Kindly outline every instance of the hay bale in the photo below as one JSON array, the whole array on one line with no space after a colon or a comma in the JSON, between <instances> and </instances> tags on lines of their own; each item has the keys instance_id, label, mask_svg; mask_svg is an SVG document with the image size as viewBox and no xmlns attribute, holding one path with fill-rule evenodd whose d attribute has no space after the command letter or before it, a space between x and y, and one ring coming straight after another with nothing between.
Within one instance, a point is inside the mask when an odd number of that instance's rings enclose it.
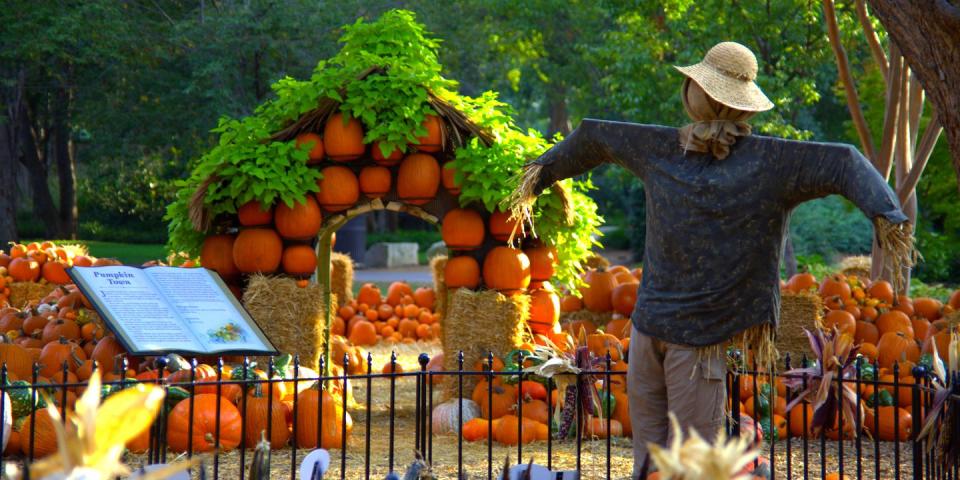
<instances>
[{"instance_id":1,"label":"hay bale","mask_svg":"<svg viewBox=\"0 0 960 480\"><path fill-rule=\"evenodd\" d=\"M476 292L460 287L450 295L449 309L443 320L441 338L444 355L444 370L449 371L458 371L458 352L464 352L464 370L472 371L475 361L487 358L488 352L500 357L517 348L523 341L524 330L529 313L529 296L525 295L504 296L498 292L490 290ZM470 395L479 378L475 376L465 376L463 383L465 395ZM457 395L457 381L445 381L446 398L451 398Z\"/></svg>"},{"instance_id":2,"label":"hay bale","mask_svg":"<svg viewBox=\"0 0 960 480\"><path fill-rule=\"evenodd\" d=\"M781 298L781 310L780 319L776 334L776 347L781 356L790 353L792 365L799 365L799 361L802 355L811 355L809 343L803 329L812 330L821 324L823 306L822 301L818 294L809 292L803 292L798 294L784 293Z\"/></svg>"},{"instance_id":3,"label":"hay bale","mask_svg":"<svg viewBox=\"0 0 960 480\"><path fill-rule=\"evenodd\" d=\"M348 303L353 297L353 289L354 267L352 259L349 255L337 252L331 252L331 292L344 304Z\"/></svg>"},{"instance_id":4,"label":"hay bale","mask_svg":"<svg viewBox=\"0 0 960 480\"><path fill-rule=\"evenodd\" d=\"M584 260L584 268L588 270L593 269L605 269L611 266L611 262L600 254L594 254Z\"/></svg>"},{"instance_id":5,"label":"hay bale","mask_svg":"<svg viewBox=\"0 0 960 480\"><path fill-rule=\"evenodd\" d=\"M867 256L850 256L843 259L839 266L842 273L847 276L857 276L865 281L869 281L871 277L872 263L871 257Z\"/></svg>"},{"instance_id":6,"label":"hay bale","mask_svg":"<svg viewBox=\"0 0 960 480\"><path fill-rule=\"evenodd\" d=\"M315 283L309 283L305 288L297 287L295 279L282 277L269 277L257 274L251 276L243 295L243 304L269 339L279 351L300 356L301 364L317 370L319 360L323 353L324 334L327 320L323 303L323 287ZM336 299L332 297L332 303L336 304Z\"/></svg>"},{"instance_id":7,"label":"hay bale","mask_svg":"<svg viewBox=\"0 0 960 480\"><path fill-rule=\"evenodd\" d=\"M613 318L614 312L596 312L585 309L572 312L562 312L560 315L560 322L562 326L570 322L581 321L586 321L592 323L598 328L606 326Z\"/></svg>"},{"instance_id":8,"label":"hay bale","mask_svg":"<svg viewBox=\"0 0 960 480\"><path fill-rule=\"evenodd\" d=\"M447 304L449 300L448 293L445 281L445 269L448 257L445 255L438 255L430 259L430 267L433 277L434 288L436 299L435 308L435 312L442 317L447 308Z\"/></svg>"},{"instance_id":9,"label":"hay bale","mask_svg":"<svg viewBox=\"0 0 960 480\"><path fill-rule=\"evenodd\" d=\"M10 292L8 299L10 305L17 308L22 308L29 305L36 305L41 299L45 297L58 286L55 284L43 281L44 282L14 282L8 285Z\"/></svg>"}]
</instances>

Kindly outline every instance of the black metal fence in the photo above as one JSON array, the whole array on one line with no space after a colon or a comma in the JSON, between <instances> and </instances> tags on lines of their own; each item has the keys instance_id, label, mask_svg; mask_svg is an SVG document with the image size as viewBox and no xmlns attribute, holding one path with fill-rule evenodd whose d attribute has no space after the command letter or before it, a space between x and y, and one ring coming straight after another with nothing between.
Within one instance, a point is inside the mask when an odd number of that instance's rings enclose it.
<instances>
[{"instance_id":1,"label":"black metal fence","mask_svg":"<svg viewBox=\"0 0 960 480\"><path fill-rule=\"evenodd\" d=\"M493 422L489 422L485 441L465 442L461 434L435 434L430 417L441 387L463 399L471 396L464 385L485 379L488 403L493 404L495 376L522 381L530 375L520 370L494 371L486 366L480 371L465 369L461 353L458 371L427 371L428 354L418 356L419 370L399 373L395 353L382 373L374 373L373 356L367 355L367 374L305 377L295 358L290 378L276 378L272 361L267 362L266 378L247 374L254 371L250 359L243 359L240 380L224 375L223 359L216 363L217 378L198 381L196 360L180 381L170 381L161 362L155 382L169 391L178 387L190 394L180 401L188 402L189 418L195 418L194 392L214 390L219 397L228 387L242 389L236 406L242 418L247 420L248 390L257 386L268 391L268 411L272 411L274 383L283 382L300 393L302 386L329 381L351 386L336 391L362 427L350 433L347 416L341 415L339 429L345 448L330 448L331 465L324 478L384 478L387 472L403 472L414 459L413 452L422 452L423 461L441 478L496 478L508 455L512 463L525 463L531 459L552 470L571 470L583 473L581 478L628 478L632 461L629 438L588 438L583 428L576 428L572 439L556 440L553 422L547 422L547 440L523 444L523 421L518 421L518 444L507 446L495 442ZM767 469L769 478L823 478L834 472L856 478L960 479L959 462L937 454L944 447L916 437L933 403L931 373L920 367L911 372L918 381L909 381L894 365L892 382L863 376L859 367L854 378L836 376L837 387L854 386L857 399L856 426L845 430L842 417L837 422L837 438L829 439L825 430L814 436L807 427L807 409L803 409L803 433L792 436L791 415L785 415L787 438L767 438L761 442L765 466L756 461L757 472ZM162 408L150 432L149 446L143 454L128 453L127 462L135 468L195 455L193 421L188 428L186 453L172 451L167 436L170 408ZM213 449L202 466L204 478L248 478L252 452L246 443L248 422L243 420L236 450ZM299 420L298 395L292 395L290 444L270 452L269 478L301 478L300 463L308 450L298 439ZM753 396L762 395L759 378L775 386L776 378L754 369L727 374L730 409L724 426L731 435L741 434L740 395L743 379L752 377ZM55 382L34 387L9 382L6 364L0 370L0 393L22 396L27 389L33 403L41 397L41 389L61 405L67 403L70 393L77 395L84 382ZM861 412L868 393L878 394L883 390L893 391L893 436L903 441L880 440L881 415L873 414L873 426L861 424ZM611 380L625 376L625 371L612 369L609 354L603 369L576 373L576 388L581 388L583 376L600 385L608 403L612 394ZM38 445L37 428L32 428L28 437L19 438L29 455L3 454L3 466L18 462L25 474ZM960 372L950 372L947 383L954 391L944 407L960 413ZM218 401L211 443L223 446L220 405ZM324 417L322 400L317 402L316 422L317 442L322 442ZM910 414L909 432L900 431L900 407ZM108 388L130 388L133 380L103 382ZM584 425L581 397L578 392L575 425ZM275 428L288 428L273 423L273 415L266 414L267 439ZM523 396L517 395L516 416L523 419ZM554 382L546 382L548 407L554 394ZM959 429L957 414L944 428ZM40 366L35 364L31 385L38 381ZM458 402L458 424L463 424L463 404ZM606 430L611 433L611 415L605 415ZM0 419L8 414L0 401ZM790 369L790 358L786 358L783 372ZM36 409L29 414L32 423L36 421ZM900 402L909 397L909 407ZM794 393L787 391L787 403ZM61 379L68 378L65 367ZM486 365L493 366L492 355Z\"/></svg>"}]
</instances>

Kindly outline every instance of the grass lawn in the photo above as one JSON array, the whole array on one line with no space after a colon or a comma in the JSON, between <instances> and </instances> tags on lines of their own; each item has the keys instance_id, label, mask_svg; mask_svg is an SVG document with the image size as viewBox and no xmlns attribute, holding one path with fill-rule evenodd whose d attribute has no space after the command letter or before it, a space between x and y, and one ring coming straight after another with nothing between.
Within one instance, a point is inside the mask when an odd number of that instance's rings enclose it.
<instances>
[{"instance_id":1,"label":"grass lawn","mask_svg":"<svg viewBox=\"0 0 960 480\"><path fill-rule=\"evenodd\" d=\"M161 244L141 244L86 240L61 240L53 242L60 244L81 244L86 245L91 255L95 257L101 257L116 258L125 264L134 265L140 265L147 261L166 258L166 253L165 246Z\"/></svg>"}]
</instances>

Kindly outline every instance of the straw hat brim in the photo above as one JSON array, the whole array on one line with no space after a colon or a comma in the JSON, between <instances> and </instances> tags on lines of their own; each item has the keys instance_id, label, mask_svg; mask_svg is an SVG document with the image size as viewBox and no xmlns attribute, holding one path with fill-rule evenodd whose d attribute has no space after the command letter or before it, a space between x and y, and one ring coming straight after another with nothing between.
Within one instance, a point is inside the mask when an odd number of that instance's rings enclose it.
<instances>
[{"instance_id":1,"label":"straw hat brim","mask_svg":"<svg viewBox=\"0 0 960 480\"><path fill-rule=\"evenodd\" d=\"M718 102L729 107L744 111L755 112L760 112L772 109L774 105L754 82L732 78L701 62L687 67L675 66L675 68L695 82L712 98Z\"/></svg>"}]
</instances>

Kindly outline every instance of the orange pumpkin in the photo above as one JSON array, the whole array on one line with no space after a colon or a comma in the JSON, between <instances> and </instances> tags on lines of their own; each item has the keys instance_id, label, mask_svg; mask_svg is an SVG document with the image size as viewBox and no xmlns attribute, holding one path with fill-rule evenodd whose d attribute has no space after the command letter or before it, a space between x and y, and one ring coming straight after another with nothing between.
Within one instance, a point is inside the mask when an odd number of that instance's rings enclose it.
<instances>
[{"instance_id":1,"label":"orange pumpkin","mask_svg":"<svg viewBox=\"0 0 960 480\"><path fill-rule=\"evenodd\" d=\"M240 412L232 403L225 398L216 394L202 393L181 401L170 411L167 421L167 444L173 452L184 452L191 448L193 452L206 452L214 450L219 445L221 451L229 451L240 445L242 418ZM219 424L219 441L215 436Z\"/></svg>"},{"instance_id":2,"label":"orange pumpkin","mask_svg":"<svg viewBox=\"0 0 960 480\"><path fill-rule=\"evenodd\" d=\"M915 363L919 361L920 351L916 341L901 332L887 332L882 335L877 345L879 352L878 360L881 367L887 368L891 368L894 363L903 359Z\"/></svg>"},{"instance_id":3,"label":"orange pumpkin","mask_svg":"<svg viewBox=\"0 0 960 480\"><path fill-rule=\"evenodd\" d=\"M590 416L586 421L586 426L584 434L586 438L607 438L608 434L607 428L609 423L609 435L613 437L618 437L623 436L623 428L619 421L612 419L602 418Z\"/></svg>"},{"instance_id":4,"label":"orange pumpkin","mask_svg":"<svg viewBox=\"0 0 960 480\"><path fill-rule=\"evenodd\" d=\"M317 259L314 249L308 245L301 244L297 244L286 247L283 252L282 261L283 271L289 275L297 277L310 276L316 271Z\"/></svg>"},{"instance_id":5,"label":"orange pumpkin","mask_svg":"<svg viewBox=\"0 0 960 480\"><path fill-rule=\"evenodd\" d=\"M788 281L786 285L786 289L791 292L796 294L816 287L817 285L815 276L809 273L799 273L792 276Z\"/></svg>"},{"instance_id":6,"label":"orange pumpkin","mask_svg":"<svg viewBox=\"0 0 960 480\"><path fill-rule=\"evenodd\" d=\"M516 445L519 443L527 444L535 440L537 433L537 422L528 418L519 419L515 414L500 416L499 421L494 430L494 439L501 443L508 445Z\"/></svg>"},{"instance_id":7,"label":"orange pumpkin","mask_svg":"<svg viewBox=\"0 0 960 480\"><path fill-rule=\"evenodd\" d=\"M948 301L948 306L952 307L955 310L960 310L960 288L952 293Z\"/></svg>"},{"instance_id":8,"label":"orange pumpkin","mask_svg":"<svg viewBox=\"0 0 960 480\"><path fill-rule=\"evenodd\" d=\"M372 146L372 156L375 162L380 165L389 167L398 164L403 158L403 153L399 148L395 148L388 154L384 154L380 146L379 141L375 141Z\"/></svg>"},{"instance_id":9,"label":"orange pumpkin","mask_svg":"<svg viewBox=\"0 0 960 480\"><path fill-rule=\"evenodd\" d=\"M323 143L327 156L332 160L339 162L347 162L358 158L364 154L365 148L363 141L364 133L363 127L357 119L353 118L347 119L342 113L335 113L327 120L324 131Z\"/></svg>"},{"instance_id":10,"label":"orange pumpkin","mask_svg":"<svg viewBox=\"0 0 960 480\"><path fill-rule=\"evenodd\" d=\"M579 288L580 295L586 308L595 312L608 312L613 309L612 300L612 295L615 284L613 273L603 270L590 270L585 275L584 279L585 285Z\"/></svg>"},{"instance_id":11,"label":"orange pumpkin","mask_svg":"<svg viewBox=\"0 0 960 480\"><path fill-rule=\"evenodd\" d=\"M450 250L470 250L478 248L484 241L484 223L482 218L476 210L460 208L450 209L443 218L441 229L441 237Z\"/></svg>"},{"instance_id":12,"label":"orange pumpkin","mask_svg":"<svg viewBox=\"0 0 960 480\"><path fill-rule=\"evenodd\" d=\"M461 186L456 180L456 171L452 161L445 163L442 168L442 178L441 178L443 187L452 195L459 195L461 192Z\"/></svg>"},{"instance_id":13,"label":"orange pumpkin","mask_svg":"<svg viewBox=\"0 0 960 480\"><path fill-rule=\"evenodd\" d=\"M328 211L335 212L341 211L351 207L359 200L360 189L357 177L349 168L342 166L328 166L321 171L322 178L316 182L320 190L316 193L316 197L321 207Z\"/></svg>"},{"instance_id":14,"label":"orange pumpkin","mask_svg":"<svg viewBox=\"0 0 960 480\"><path fill-rule=\"evenodd\" d=\"M875 324L864 321L856 321L856 328L854 336L855 342L859 344L868 343L876 344L879 339L879 332Z\"/></svg>"},{"instance_id":15,"label":"orange pumpkin","mask_svg":"<svg viewBox=\"0 0 960 480\"><path fill-rule=\"evenodd\" d=\"M265 208L260 202L254 200L244 204L238 208L237 214L240 224L247 227L267 225L271 223L273 219L273 209L272 205Z\"/></svg>"},{"instance_id":16,"label":"orange pumpkin","mask_svg":"<svg viewBox=\"0 0 960 480\"><path fill-rule=\"evenodd\" d=\"M567 294L562 297L561 302L561 312L574 312L583 309L583 305L582 300L578 297L573 295Z\"/></svg>"},{"instance_id":17,"label":"orange pumpkin","mask_svg":"<svg viewBox=\"0 0 960 480\"><path fill-rule=\"evenodd\" d=\"M314 238L319 231L322 223L322 215L319 207L313 197L309 195L290 206L280 202L275 211L275 223L277 231L283 238L291 240L305 240Z\"/></svg>"},{"instance_id":18,"label":"orange pumpkin","mask_svg":"<svg viewBox=\"0 0 960 480\"><path fill-rule=\"evenodd\" d=\"M887 280L879 280L872 283L868 288L866 294L871 298L879 300L883 303L891 306L894 302L894 294L892 285Z\"/></svg>"},{"instance_id":19,"label":"orange pumpkin","mask_svg":"<svg viewBox=\"0 0 960 480\"><path fill-rule=\"evenodd\" d=\"M223 234L224 235L210 235L205 238L201 248L200 259L202 265L207 268L215 271L223 277L228 278L237 276L240 272L236 266L233 259L233 249L236 236Z\"/></svg>"},{"instance_id":20,"label":"orange pumpkin","mask_svg":"<svg viewBox=\"0 0 960 480\"><path fill-rule=\"evenodd\" d=\"M379 198L389 193L391 187L392 179L390 171L386 167L380 166L367 166L362 169L359 178L359 186L361 191L369 198Z\"/></svg>"},{"instance_id":21,"label":"orange pumpkin","mask_svg":"<svg viewBox=\"0 0 960 480\"><path fill-rule=\"evenodd\" d=\"M503 212L498 210L491 213L488 222L490 235L500 241L507 241L515 230L517 235L520 235L520 227L519 220L510 220L511 212Z\"/></svg>"},{"instance_id":22,"label":"orange pumpkin","mask_svg":"<svg viewBox=\"0 0 960 480\"><path fill-rule=\"evenodd\" d=\"M910 438L912 431L912 417L910 411L902 408L887 406L882 406L875 409L865 409L865 416L864 426L882 441L892 441L896 440L905 441ZM876 428L879 423L879 429Z\"/></svg>"},{"instance_id":23,"label":"orange pumpkin","mask_svg":"<svg viewBox=\"0 0 960 480\"><path fill-rule=\"evenodd\" d=\"M435 198L440 182L440 168L435 158L429 154L415 153L407 156L400 165L397 176L397 193L399 198L405 202L415 205L423 205Z\"/></svg>"},{"instance_id":24,"label":"orange pumpkin","mask_svg":"<svg viewBox=\"0 0 960 480\"><path fill-rule=\"evenodd\" d=\"M614 287L611 293L611 303L614 311L626 317L630 317L636 304L639 282L633 281L634 282L623 283Z\"/></svg>"},{"instance_id":25,"label":"orange pumpkin","mask_svg":"<svg viewBox=\"0 0 960 480\"><path fill-rule=\"evenodd\" d=\"M819 292L822 298L837 297L844 301L845 301L851 298L851 289L844 275L840 274L835 274L824 280L821 284Z\"/></svg>"},{"instance_id":26,"label":"orange pumpkin","mask_svg":"<svg viewBox=\"0 0 960 480\"><path fill-rule=\"evenodd\" d=\"M902 333L910 338L914 338L914 334L911 321L909 316L903 312L898 310L891 310L880 315L875 322L881 337L887 333Z\"/></svg>"},{"instance_id":27,"label":"orange pumpkin","mask_svg":"<svg viewBox=\"0 0 960 480\"><path fill-rule=\"evenodd\" d=\"M346 424L347 435L351 432L353 424L351 416L344 410L341 400L337 399L328 391L321 391L316 388L309 388L298 393L296 410L297 416L297 431L294 440L298 448L342 448L346 440L343 435L343 428Z\"/></svg>"},{"instance_id":28,"label":"orange pumpkin","mask_svg":"<svg viewBox=\"0 0 960 480\"><path fill-rule=\"evenodd\" d=\"M239 271L245 273L274 273L280 266L283 248L282 240L275 230L263 228L242 229L234 241L233 250L233 261Z\"/></svg>"},{"instance_id":29,"label":"orange pumpkin","mask_svg":"<svg viewBox=\"0 0 960 480\"><path fill-rule=\"evenodd\" d=\"M19 258L14 258L8 266L8 274L16 281L22 282L29 281L35 281L39 279L41 271L41 267L38 261L25 257L21 257Z\"/></svg>"},{"instance_id":30,"label":"orange pumpkin","mask_svg":"<svg viewBox=\"0 0 960 480\"><path fill-rule=\"evenodd\" d=\"M58 450L55 423L46 409L37 409L34 416L27 415L25 420L20 430L20 442L23 453L36 459L45 457L57 451ZM74 427L68 427L69 430ZM31 435L33 438L31 442Z\"/></svg>"},{"instance_id":31,"label":"orange pumpkin","mask_svg":"<svg viewBox=\"0 0 960 480\"><path fill-rule=\"evenodd\" d=\"M555 293L542 289L538 289L530 293L530 313L528 324L533 332L539 334L546 334L549 332L560 332L559 317L560 311L559 298Z\"/></svg>"},{"instance_id":32,"label":"orange pumpkin","mask_svg":"<svg viewBox=\"0 0 960 480\"><path fill-rule=\"evenodd\" d=\"M45 345L40 352L39 362L41 366L40 374L48 378L62 371L64 362L70 371L75 370L87 357L83 349L74 342L70 341L62 336L58 341L52 342Z\"/></svg>"},{"instance_id":33,"label":"orange pumpkin","mask_svg":"<svg viewBox=\"0 0 960 480\"><path fill-rule=\"evenodd\" d=\"M913 304L916 315L923 317L930 321L936 320L940 318L942 313L943 305L940 301L932 298L924 297L913 298Z\"/></svg>"},{"instance_id":34,"label":"orange pumpkin","mask_svg":"<svg viewBox=\"0 0 960 480\"><path fill-rule=\"evenodd\" d=\"M254 386L247 399L245 415L246 432L244 443L247 448L255 448L261 439L261 432L266 433L269 427L270 433L265 437L270 438L270 445L272 449L276 449L285 447L290 436L290 432L287 426L287 418L290 413L290 407L275 396L272 400L264 393L262 384L258 383Z\"/></svg>"},{"instance_id":35,"label":"orange pumpkin","mask_svg":"<svg viewBox=\"0 0 960 480\"><path fill-rule=\"evenodd\" d=\"M846 334L852 337L856 334L857 326L855 317L847 311L843 310L831 310L823 317L823 325L828 331L832 331L835 327L841 334Z\"/></svg>"},{"instance_id":36,"label":"orange pumpkin","mask_svg":"<svg viewBox=\"0 0 960 480\"><path fill-rule=\"evenodd\" d=\"M515 292L524 290L530 285L530 260L521 250L500 246L490 250L484 260L483 271L484 281L487 287L504 292Z\"/></svg>"},{"instance_id":37,"label":"orange pumpkin","mask_svg":"<svg viewBox=\"0 0 960 480\"><path fill-rule=\"evenodd\" d=\"M62 285L72 283L72 279L67 274L65 269L68 265L60 261L48 261L42 265L41 271L42 278L49 282L49 283Z\"/></svg>"},{"instance_id":38,"label":"orange pumpkin","mask_svg":"<svg viewBox=\"0 0 960 480\"><path fill-rule=\"evenodd\" d=\"M553 248L541 245L525 249L524 252L530 260L531 278L532 281L546 281L553 277L557 260L556 255Z\"/></svg>"},{"instance_id":39,"label":"orange pumpkin","mask_svg":"<svg viewBox=\"0 0 960 480\"><path fill-rule=\"evenodd\" d=\"M455 256L448 259L444 268L444 279L449 289L462 288L476 289L480 282L480 268L476 259L469 255Z\"/></svg>"},{"instance_id":40,"label":"orange pumpkin","mask_svg":"<svg viewBox=\"0 0 960 480\"><path fill-rule=\"evenodd\" d=\"M442 122L439 117L432 115L426 115L422 127L427 131L424 135L417 138L416 142L412 145L416 150L424 152L439 152L442 148L444 135Z\"/></svg>"},{"instance_id":41,"label":"orange pumpkin","mask_svg":"<svg viewBox=\"0 0 960 480\"><path fill-rule=\"evenodd\" d=\"M295 139L295 145L297 149L302 149L307 151L308 155L307 165L312 165L320 163L323 159L325 154L324 145L321 138L318 134L311 132L305 132L297 135Z\"/></svg>"}]
</instances>

